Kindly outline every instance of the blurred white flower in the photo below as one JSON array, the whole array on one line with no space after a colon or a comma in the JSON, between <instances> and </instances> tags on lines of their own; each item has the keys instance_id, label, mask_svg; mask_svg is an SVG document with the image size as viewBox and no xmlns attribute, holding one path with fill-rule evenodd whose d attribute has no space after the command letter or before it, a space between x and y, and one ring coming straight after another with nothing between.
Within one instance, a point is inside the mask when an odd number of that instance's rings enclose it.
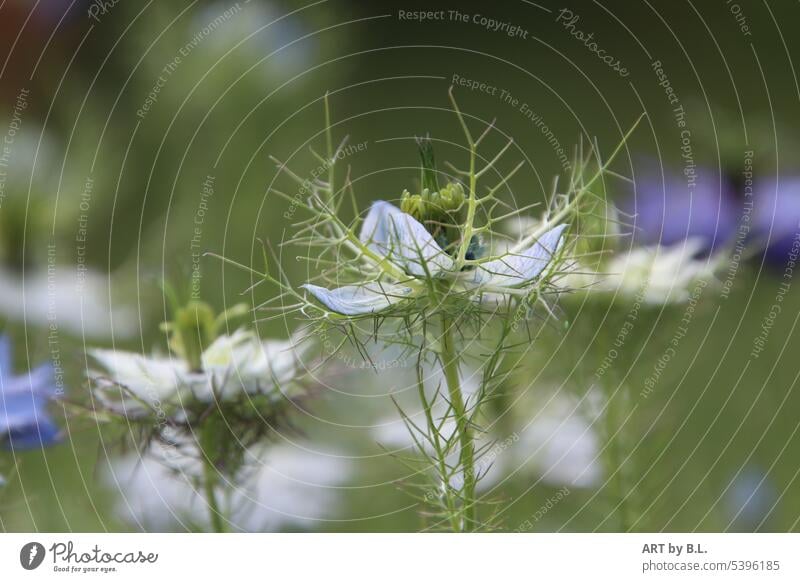
<instances>
[{"instance_id":1,"label":"blurred white flower","mask_svg":"<svg viewBox=\"0 0 800 582\"><path fill-rule=\"evenodd\" d=\"M106 387L110 384L121 386L133 396L124 402L127 409L145 406L155 408L166 402L179 403L184 398L194 398L206 402L234 398L243 392L250 394L280 395L290 388L289 383L295 377L299 354L294 348L294 340L260 340L255 332L240 328L232 334L219 336L202 353L203 371L192 371L182 358L155 355L147 356L133 352L96 349L89 352L101 369L90 371L90 377L98 387Z\"/></svg>"},{"instance_id":2,"label":"blurred white flower","mask_svg":"<svg viewBox=\"0 0 800 582\"><path fill-rule=\"evenodd\" d=\"M634 248L624 253L615 254L597 270L592 270L576 262L572 270L559 281L559 285L569 289L583 289L592 296L617 294L625 298L655 305L686 302L692 296L694 287L700 282L711 283L727 257L723 252L713 256L700 256L705 246L704 240L697 238L690 238L679 244L668 246L657 245Z\"/></svg>"},{"instance_id":3,"label":"blurred white flower","mask_svg":"<svg viewBox=\"0 0 800 582\"><path fill-rule=\"evenodd\" d=\"M111 306L109 299L109 281L111 276L89 271L78 272L75 268L59 267L50 270L38 269L34 271L28 268L24 274L0 266L0 311L5 317L31 325L45 327L53 324L74 335L95 339L113 336L123 338L132 336L137 329L135 311L127 307Z\"/></svg>"},{"instance_id":4,"label":"blurred white flower","mask_svg":"<svg viewBox=\"0 0 800 582\"><path fill-rule=\"evenodd\" d=\"M286 444L269 449L250 485L246 482L244 489L235 493L232 505L234 523L248 531L273 531L289 526L314 529L320 521L334 516L338 497L336 488L347 482L352 474L351 461L332 450L319 451L300 448L299 446Z\"/></svg>"},{"instance_id":5,"label":"blurred white flower","mask_svg":"<svg viewBox=\"0 0 800 582\"><path fill-rule=\"evenodd\" d=\"M210 379L195 387L194 395L204 400L213 399L215 389L218 396L224 399L232 396L241 389L250 394L272 392L274 386L284 387L295 377L298 355L294 350L294 340L273 340L259 341L255 333L244 329L239 329L232 334L219 336L202 354L203 369Z\"/></svg>"},{"instance_id":6,"label":"blurred white flower","mask_svg":"<svg viewBox=\"0 0 800 582\"><path fill-rule=\"evenodd\" d=\"M124 399L126 410L135 410L147 406L155 406L156 402L172 400L189 388L185 382L189 375L188 367L182 359L172 357L154 356L146 356L132 352L100 349L90 350L89 355L100 365L101 369L90 371L90 378L97 387L105 387L108 383L121 386L133 397ZM203 376L197 375L197 381L201 380ZM144 402L139 403L137 399Z\"/></svg>"},{"instance_id":7,"label":"blurred white flower","mask_svg":"<svg viewBox=\"0 0 800 582\"><path fill-rule=\"evenodd\" d=\"M542 481L551 485L585 488L597 485L603 472L598 457L600 446L598 437L592 421L595 416L587 398L582 402L560 392L552 396L543 408L538 411L527 426L517 433L502 435L485 434L476 444L477 449L485 448L486 453L476 461L476 472L484 476L478 483L478 488L485 491L513 474L527 476L533 474L541 477ZM390 450L405 450L410 451L417 446L403 421L388 417L375 424L373 434L376 441ZM442 436L449 438L455 431L455 422L449 419L441 427ZM443 404L432 411L435 418L441 418L445 408ZM410 416L416 422L420 419Z\"/></svg>"},{"instance_id":8,"label":"blurred white flower","mask_svg":"<svg viewBox=\"0 0 800 582\"><path fill-rule=\"evenodd\" d=\"M349 479L353 468L348 460L330 451L310 451L298 445L283 444L269 449L255 461L242 485L228 484L220 496L227 507L226 514L230 519L229 529L233 531L276 531L289 528L315 529L320 521L334 516L337 498L336 488ZM104 469L103 482L120 493L115 510L121 518L148 531L165 531L207 527L209 509L197 479L202 469L200 460L183 452L172 456L162 444L158 453L142 457L133 454L114 459ZM170 460L173 456L181 460L178 467Z\"/></svg>"},{"instance_id":9,"label":"blurred white flower","mask_svg":"<svg viewBox=\"0 0 800 582\"><path fill-rule=\"evenodd\" d=\"M590 396L581 401L560 391L553 395L535 415L527 426L520 431L520 438L504 461L506 473L519 470L523 473L532 472L540 476L544 482L552 485L584 488L596 486L601 478L602 470L598 455L601 447L593 422L595 415Z\"/></svg>"}]
</instances>

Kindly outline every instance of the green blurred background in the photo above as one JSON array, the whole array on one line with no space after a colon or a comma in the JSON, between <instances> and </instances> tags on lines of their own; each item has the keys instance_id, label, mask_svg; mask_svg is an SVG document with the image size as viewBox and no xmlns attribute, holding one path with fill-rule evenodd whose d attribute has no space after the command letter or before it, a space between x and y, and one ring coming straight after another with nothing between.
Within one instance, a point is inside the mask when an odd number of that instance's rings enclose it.
<instances>
[{"instance_id":1,"label":"green blurred background","mask_svg":"<svg viewBox=\"0 0 800 582\"><path fill-rule=\"evenodd\" d=\"M686 112L697 163L734 176L741 172L745 150L753 149L755 170L766 177L797 172L798 87L791 60L799 55L791 25L800 14L797 4L740 1L751 35L744 34L728 3L655 2L443 2L269 1L119 2L91 19L87 1L46 0L33 8L29 2L5 2L0 9L0 109L9 120L20 89L31 90L22 124L35 141L44 135L55 153L7 189L6 198L29 200L28 209L3 220L26 225L21 234L1 236L7 263L20 254L28 272L46 265L48 242L55 242L58 264L75 269L80 215L88 214L86 261L93 270L109 273L112 301L136 309L136 331L129 336L97 339L63 331L59 335L69 398L85 398L86 345L143 351L166 346L157 326L166 313L160 279L184 286L192 272L192 238L205 179L213 175L214 191L202 220L201 247L260 268L260 238L276 244L290 234L286 201L267 193L270 187L295 191L268 156L286 161L303 177L316 165L307 148L324 149L322 96L329 92L336 136L368 147L347 159L362 208L375 199L395 199L418 178L413 136L428 134L439 140L438 159L464 162L460 131L446 96L454 75L505 89L540 114L564 148L594 138L608 152L644 109L649 116L630 141L617 171L635 173L638 159L658 159L668 168L681 168L680 134L651 62L659 59ZM636 478L637 529L797 531L800 506L797 374L795 326L800 296L792 287L761 356L750 358L753 340L776 297L780 275L757 250L738 274L729 298L708 292L664 378L625 425L626 441L637 445L625 465ZM407 472L377 446L368 426L392 410L388 397L363 398L389 392L385 380L366 372L337 379L351 395L325 389L298 422L309 442L333 443L351 457L353 470L339 492L333 519L318 522L319 531L414 531L423 526L417 509L402 488ZM3 452L2 473L17 462L21 473L0 494L1 527L9 531L125 531L133 527L114 516L116 493L98 475L104 433L96 425L58 413L67 438L59 447L12 456ZM596 333L602 312L567 303L561 325L543 332L515 379L523 406L557 385L581 395L608 339ZM456 86L460 107L478 123L492 121L516 142L503 170L526 160L506 194L519 205L543 199L563 165L549 143L515 107L492 95ZM649 311L615 369L635 395L676 328L682 308ZM577 488L534 526L534 531L616 529L604 489ZM505 528L517 529L559 489L519 473L492 492L506 503ZM247 274L208 258L202 258L202 296L219 308L239 301L251 281ZM527 38L512 38L470 22L404 22L398 10L441 10L483 15L527 29ZM5 327L16 343L18 367L48 359L47 329L10 320ZM631 71L623 79L555 22L562 7L580 16L578 25ZM259 326L264 337L286 337L299 322L278 319ZM306 267L289 248L283 262L292 281L302 282ZM734 497L746 475L758 475L753 497ZM87 179L94 181L88 213L80 207L81 196ZM245 299L260 303L275 292L263 286ZM148 111L142 109L161 76L161 88ZM219 24L187 50L205 27ZM522 422L533 414L524 409L513 412ZM494 135L487 151L503 143ZM164 71L185 51L174 70Z\"/></svg>"}]
</instances>

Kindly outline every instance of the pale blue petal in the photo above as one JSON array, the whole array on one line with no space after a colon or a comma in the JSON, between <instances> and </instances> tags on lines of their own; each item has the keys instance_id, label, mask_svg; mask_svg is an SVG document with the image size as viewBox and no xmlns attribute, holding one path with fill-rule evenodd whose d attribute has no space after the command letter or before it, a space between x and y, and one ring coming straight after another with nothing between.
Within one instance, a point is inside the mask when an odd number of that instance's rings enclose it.
<instances>
[{"instance_id":1,"label":"pale blue petal","mask_svg":"<svg viewBox=\"0 0 800 582\"><path fill-rule=\"evenodd\" d=\"M55 383L55 372L53 367L49 362L38 366L29 372L29 379L31 387L36 394L43 397L54 397L57 393L57 387Z\"/></svg>"},{"instance_id":2,"label":"pale blue petal","mask_svg":"<svg viewBox=\"0 0 800 582\"><path fill-rule=\"evenodd\" d=\"M11 344L8 336L4 335L0 337L0 376L4 377L8 377L12 375L13 371L12 367L13 365L11 349Z\"/></svg>"},{"instance_id":3,"label":"pale blue petal","mask_svg":"<svg viewBox=\"0 0 800 582\"><path fill-rule=\"evenodd\" d=\"M0 396L0 434L35 423L38 416L46 417L46 406L50 399L32 391L29 386L26 391L21 391L11 394L5 393Z\"/></svg>"},{"instance_id":4,"label":"pale blue petal","mask_svg":"<svg viewBox=\"0 0 800 582\"><path fill-rule=\"evenodd\" d=\"M407 296L412 289L405 287L389 284L372 283L358 286L345 286L331 290L311 284L301 286L308 291L321 303L334 312L345 315L360 315L377 313L386 309Z\"/></svg>"},{"instance_id":5,"label":"pale blue petal","mask_svg":"<svg viewBox=\"0 0 800 582\"><path fill-rule=\"evenodd\" d=\"M9 450L26 450L49 446L56 444L61 440L60 432L57 426L46 413L39 412L37 416L29 423L10 430L7 434L3 443L3 447Z\"/></svg>"},{"instance_id":6,"label":"pale blue petal","mask_svg":"<svg viewBox=\"0 0 800 582\"><path fill-rule=\"evenodd\" d=\"M57 392L54 379L53 367L49 364L44 364L25 374L13 375L10 340L4 335L0 340L0 445L4 448L33 448L53 444L59 440L59 431L47 411L47 405Z\"/></svg>"},{"instance_id":7,"label":"pale blue petal","mask_svg":"<svg viewBox=\"0 0 800 582\"><path fill-rule=\"evenodd\" d=\"M504 286L508 287L520 285L536 279L546 268L563 243L563 233L567 225L559 225L543 234L534 244L527 249L486 263L480 266L476 275L476 282L498 286Z\"/></svg>"},{"instance_id":8,"label":"pale blue petal","mask_svg":"<svg viewBox=\"0 0 800 582\"><path fill-rule=\"evenodd\" d=\"M372 206L362 226L360 240L375 252L388 258L402 267L406 273L419 277L428 275L435 276L441 272L453 269L453 261L442 249L425 227L415 219L389 203L377 200Z\"/></svg>"},{"instance_id":9,"label":"pale blue petal","mask_svg":"<svg viewBox=\"0 0 800 582\"><path fill-rule=\"evenodd\" d=\"M359 237L360 241L376 252L381 252L380 249L386 246L389 241L389 215L393 213L399 213L401 211L389 203L382 201L377 201L372 204L362 225Z\"/></svg>"}]
</instances>

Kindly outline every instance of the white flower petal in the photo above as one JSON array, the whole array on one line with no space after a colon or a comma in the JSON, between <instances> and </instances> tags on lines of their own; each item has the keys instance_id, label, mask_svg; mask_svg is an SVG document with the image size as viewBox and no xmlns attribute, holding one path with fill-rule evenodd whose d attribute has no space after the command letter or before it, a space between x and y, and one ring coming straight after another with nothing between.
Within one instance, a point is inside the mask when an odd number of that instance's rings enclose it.
<instances>
[{"instance_id":1,"label":"white flower petal","mask_svg":"<svg viewBox=\"0 0 800 582\"><path fill-rule=\"evenodd\" d=\"M246 481L229 488L228 495L220 495L231 529L249 531L276 531L288 528L316 529L321 520L335 517L339 502L338 488L352 478L354 466L342 452L334 450L312 451L307 443L273 445L262 453L257 450L248 450L247 457L256 461L246 472ZM182 446L179 450L154 443L145 456L130 454L115 457L101 467L101 479L119 495L115 508L118 516L134 525L152 531L176 531L208 527L208 504L197 485L197 479L203 472L200 455L193 444Z\"/></svg>"},{"instance_id":2,"label":"white flower petal","mask_svg":"<svg viewBox=\"0 0 800 582\"><path fill-rule=\"evenodd\" d=\"M127 306L109 300L110 281L118 281L120 276L116 274L103 274L92 271L78 271L73 267L64 266L49 271L44 268L25 272L24 277L4 267L0 267L0 314L10 319L22 321L27 325L47 327L53 318L57 319L59 328L79 337L84 336L93 338L116 337L132 337L138 330L136 312Z\"/></svg>"},{"instance_id":3,"label":"white flower petal","mask_svg":"<svg viewBox=\"0 0 800 582\"><path fill-rule=\"evenodd\" d=\"M282 388L290 383L294 376L298 354L293 350L294 344L293 340L269 340L261 342L253 331L240 328L231 335L220 336L204 351L202 358L204 371L210 376L209 381L195 393L196 398L211 400L214 396L224 399L235 395L242 389L249 394L262 393L274 393L276 384Z\"/></svg>"},{"instance_id":4,"label":"white flower petal","mask_svg":"<svg viewBox=\"0 0 800 582\"><path fill-rule=\"evenodd\" d=\"M184 362L176 358L166 358L146 357L137 353L109 350L93 350L89 353L105 370L101 372L95 371L90 374L93 379L107 378L129 390L137 397L147 402L152 406L158 401L164 401L173 397L185 384L188 371Z\"/></svg>"},{"instance_id":5,"label":"white flower petal","mask_svg":"<svg viewBox=\"0 0 800 582\"><path fill-rule=\"evenodd\" d=\"M546 232L528 249L510 254L502 258L487 262L479 267L476 272L476 282L509 287L526 283L533 280L543 272L559 249L563 241L563 232L567 225L562 224Z\"/></svg>"},{"instance_id":6,"label":"white flower petal","mask_svg":"<svg viewBox=\"0 0 800 582\"><path fill-rule=\"evenodd\" d=\"M332 311L345 315L358 315L375 313L387 309L410 293L411 288L389 284L371 283L357 286L345 286L331 290L311 284L301 286L311 293L315 298Z\"/></svg>"},{"instance_id":7,"label":"white flower petal","mask_svg":"<svg viewBox=\"0 0 800 582\"><path fill-rule=\"evenodd\" d=\"M275 381L282 387L290 381L295 375L299 358L305 346L297 346L295 340L268 340L261 343L260 356L255 359L252 365L254 370L259 369L264 369L270 382Z\"/></svg>"},{"instance_id":8,"label":"white flower petal","mask_svg":"<svg viewBox=\"0 0 800 582\"><path fill-rule=\"evenodd\" d=\"M586 289L590 297L605 300L608 296L617 295L630 300L635 299L653 305L662 305L686 302L690 297L699 280L713 281L715 275L726 262L726 254L721 252L715 256L705 257L701 255L705 247L703 239L693 237L675 245L667 246L654 245L634 248L611 257L600 271L593 272L590 268L576 265L575 272L569 273L561 283L567 288Z\"/></svg>"},{"instance_id":9,"label":"white flower petal","mask_svg":"<svg viewBox=\"0 0 800 582\"><path fill-rule=\"evenodd\" d=\"M362 226L360 240L375 252L387 257L398 264L409 274L420 277L430 274L434 276L441 272L453 269L453 261L442 249L423 225L411 216L404 213L396 207L384 201L376 201L372 206Z\"/></svg>"},{"instance_id":10,"label":"white flower petal","mask_svg":"<svg viewBox=\"0 0 800 582\"><path fill-rule=\"evenodd\" d=\"M598 455L602 444L595 429L597 413L591 408L601 408L600 404L593 406L593 394L580 401L560 392L551 396L529 421L528 425L520 431L519 440L511 450L511 467L515 471L532 471L538 473L543 481L551 485L584 488L596 486L601 482L602 470Z\"/></svg>"},{"instance_id":11,"label":"white flower petal","mask_svg":"<svg viewBox=\"0 0 800 582\"><path fill-rule=\"evenodd\" d=\"M380 249L388 244L390 235L389 224L389 214L401 212L395 206L383 201L377 201L372 204L366 216L359 235L360 241L377 252L381 252Z\"/></svg>"}]
</instances>

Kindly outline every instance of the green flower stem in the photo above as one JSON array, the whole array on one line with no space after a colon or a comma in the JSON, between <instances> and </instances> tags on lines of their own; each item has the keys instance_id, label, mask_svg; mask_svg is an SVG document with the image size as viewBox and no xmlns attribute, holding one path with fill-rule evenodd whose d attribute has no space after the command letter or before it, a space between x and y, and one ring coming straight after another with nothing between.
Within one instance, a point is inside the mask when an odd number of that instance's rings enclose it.
<instances>
[{"instance_id":1,"label":"green flower stem","mask_svg":"<svg viewBox=\"0 0 800 582\"><path fill-rule=\"evenodd\" d=\"M624 437L629 429L620 430L621 424L626 418L630 411L626 388L615 371L610 369L601 379L600 383L607 402L607 406L603 415L606 434L608 440L604 456L606 468L609 475L613 475L610 483L612 503L616 504L617 522L620 531L625 533L633 522L632 508L628 494L629 490L628 470L625 466L625 454L628 449L627 442ZM616 328L616 320L610 321L606 324L606 339L602 346L611 345L613 340L611 330Z\"/></svg>"},{"instance_id":2,"label":"green flower stem","mask_svg":"<svg viewBox=\"0 0 800 582\"><path fill-rule=\"evenodd\" d=\"M209 423L202 431L200 438L202 460L203 462L203 481L204 491L208 505L211 524L215 533L222 533L226 531L225 523L221 509L217 499L216 489L219 479L219 473L214 463L211 453L216 437L216 431L213 430L213 424Z\"/></svg>"},{"instance_id":3,"label":"green flower stem","mask_svg":"<svg viewBox=\"0 0 800 582\"><path fill-rule=\"evenodd\" d=\"M460 270L465 264L467 251L473 234L474 225L477 206L477 187L478 175L476 170L477 144L472 135L453 95L453 88L451 87L449 91L449 96L454 110L462 127L464 133L469 146L470 155L469 170L468 174L469 178L469 188L467 204L467 216L462 228L462 238L456 256L456 270Z\"/></svg>"},{"instance_id":4,"label":"green flower stem","mask_svg":"<svg viewBox=\"0 0 800 582\"><path fill-rule=\"evenodd\" d=\"M611 391L607 390L608 405L605 413L606 431L608 438L606 458L606 467L609 474L613 473L610 485L612 489L612 496L617 505L618 523L621 532L626 532L632 522L631 515L631 509L627 500L628 487L624 462L624 445L620 440L622 432L614 433L619 427L625 415L624 406L624 394L617 394L615 398L611 396Z\"/></svg>"},{"instance_id":5,"label":"green flower stem","mask_svg":"<svg viewBox=\"0 0 800 582\"><path fill-rule=\"evenodd\" d=\"M448 389L450 401L455 415L460 447L460 459L463 472L464 483L463 490L463 510L462 531L473 531L476 521L475 486L476 481L474 456L475 456L473 437L461 390L459 375L459 358L455 347L452 320L443 312L442 317L442 338L441 355L442 365Z\"/></svg>"},{"instance_id":6,"label":"green flower stem","mask_svg":"<svg viewBox=\"0 0 800 582\"><path fill-rule=\"evenodd\" d=\"M331 208L335 208L334 199L336 193L335 184L335 162L332 137L331 124L331 119L329 99L328 93L326 93L324 99L325 112L326 142L326 147L328 160L329 201Z\"/></svg>"},{"instance_id":7,"label":"green flower stem","mask_svg":"<svg viewBox=\"0 0 800 582\"><path fill-rule=\"evenodd\" d=\"M210 460L204 454L204 488L209 508L209 512L213 529L215 533L222 533L226 531L224 520L217 500L215 488L218 478L217 471Z\"/></svg>"},{"instance_id":8,"label":"green flower stem","mask_svg":"<svg viewBox=\"0 0 800 582\"><path fill-rule=\"evenodd\" d=\"M424 382L421 365L419 362L417 372L418 378L417 383L419 400L423 405L429 434L436 453L437 461L437 468L443 480L443 501L447 511L447 515L451 525L451 529L455 532L460 530L460 521L457 514L456 504L451 493L451 489L450 484L446 481L448 473L445 454L442 450L439 432L431 411L431 406L425 394Z\"/></svg>"}]
</instances>

